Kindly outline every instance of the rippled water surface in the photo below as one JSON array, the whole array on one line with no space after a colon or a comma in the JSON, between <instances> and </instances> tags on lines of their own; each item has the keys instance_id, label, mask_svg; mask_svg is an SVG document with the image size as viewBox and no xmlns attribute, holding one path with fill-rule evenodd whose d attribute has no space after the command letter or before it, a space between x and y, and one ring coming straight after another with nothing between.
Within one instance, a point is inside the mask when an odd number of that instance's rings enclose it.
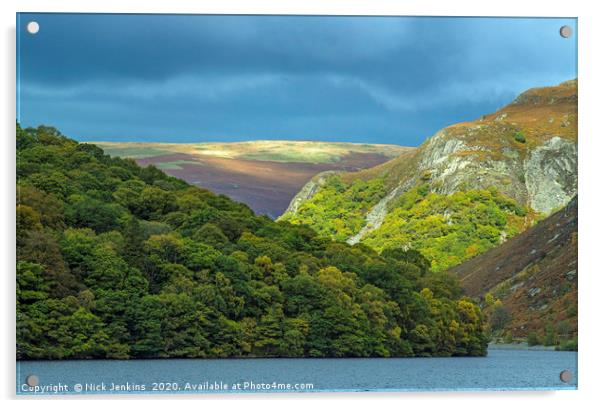
<instances>
[{"instance_id":1,"label":"rippled water surface","mask_svg":"<svg viewBox=\"0 0 602 408\"><path fill-rule=\"evenodd\" d=\"M26 378L33 374L39 378L38 392L50 393L136 393L175 392L179 393L212 392L299 392L342 391L411 391L497 389L575 389L577 385L577 352L571 352L491 349L487 357L359 359L236 359L208 360L196 359L128 360L29 361L17 362L17 394L31 394L36 389L26 386ZM568 384L560 381L559 375L562 370L568 370L573 374Z\"/></svg>"}]
</instances>

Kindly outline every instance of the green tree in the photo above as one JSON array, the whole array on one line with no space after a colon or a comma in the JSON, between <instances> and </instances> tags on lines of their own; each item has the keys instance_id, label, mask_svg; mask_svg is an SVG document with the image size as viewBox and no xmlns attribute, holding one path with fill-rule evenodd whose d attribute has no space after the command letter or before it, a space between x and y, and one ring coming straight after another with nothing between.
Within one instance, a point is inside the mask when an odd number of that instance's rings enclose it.
<instances>
[{"instance_id":1,"label":"green tree","mask_svg":"<svg viewBox=\"0 0 602 408\"><path fill-rule=\"evenodd\" d=\"M269 308L266 314L262 316L257 326L257 339L255 342L255 349L257 354L268 357L280 355L282 351L281 347L283 346L282 339L284 332L284 315L281 305L275 304Z\"/></svg>"}]
</instances>

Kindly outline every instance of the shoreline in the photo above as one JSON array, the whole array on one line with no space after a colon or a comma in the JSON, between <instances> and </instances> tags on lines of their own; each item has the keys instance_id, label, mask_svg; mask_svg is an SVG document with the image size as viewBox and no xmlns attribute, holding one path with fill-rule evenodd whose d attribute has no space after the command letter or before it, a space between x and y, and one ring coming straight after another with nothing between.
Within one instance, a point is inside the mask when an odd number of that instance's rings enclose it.
<instances>
[{"instance_id":1,"label":"shoreline","mask_svg":"<svg viewBox=\"0 0 602 408\"><path fill-rule=\"evenodd\" d=\"M542 345L530 346L526 342L508 343L498 343L492 342L488 344L488 350L520 350L543 351L557 351L555 346L546 346Z\"/></svg>"}]
</instances>

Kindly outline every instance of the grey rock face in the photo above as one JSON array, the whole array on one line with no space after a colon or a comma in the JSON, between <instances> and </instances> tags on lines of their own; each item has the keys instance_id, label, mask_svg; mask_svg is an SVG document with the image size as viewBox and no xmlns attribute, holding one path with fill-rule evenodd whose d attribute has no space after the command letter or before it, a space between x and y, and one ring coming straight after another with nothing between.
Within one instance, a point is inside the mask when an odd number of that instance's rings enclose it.
<instances>
[{"instance_id":1,"label":"grey rock face","mask_svg":"<svg viewBox=\"0 0 602 408\"><path fill-rule=\"evenodd\" d=\"M346 240L350 244L356 244L371 232L380 228L389 210L390 203L397 197L412 188L426 173L430 179L433 191L442 194L451 194L464 188L477 189L485 189L494 186L502 193L543 214L548 214L552 211L567 204L577 194L577 144L561 137L553 137L542 144L522 155L511 144L501 147L498 155L482 146L471 146L463 140L463 134L451 137L443 130L433 136L418 154L414 171L403 176L397 185L366 214L365 223L360 232ZM334 172L324 172L313 178L292 200L285 214L290 213L294 214L305 201L311 198ZM467 129L467 134L488 129L486 125L478 125Z\"/></svg>"},{"instance_id":2,"label":"grey rock face","mask_svg":"<svg viewBox=\"0 0 602 408\"><path fill-rule=\"evenodd\" d=\"M465 135L450 137L445 134L445 129L433 137L421 155L418 166L420 173L428 173L432 184L432 190L440 194L451 194L464 188L479 189L495 186L503 193L524 204L528 202L528 193L524 181L524 172L520 154L509 145L501 147L501 152L491 152L487 147L470 145L464 142L461 138L472 135L472 133L489 130L485 124L467 128Z\"/></svg>"},{"instance_id":3,"label":"grey rock face","mask_svg":"<svg viewBox=\"0 0 602 408\"><path fill-rule=\"evenodd\" d=\"M501 149L501 155L493 155L491 151L473 146L467 146L460 138L443 138L443 133L439 132L426 147L419 162L419 170L430 174L434 191L443 194L450 194L464 187L473 188L486 188L494 186L503 193L541 213L547 214L559 207L566 205L577 192L577 143L555 136L528 152L523 159L518 151L508 146ZM479 152L485 153L479 158Z\"/></svg>"},{"instance_id":4,"label":"grey rock face","mask_svg":"<svg viewBox=\"0 0 602 408\"><path fill-rule=\"evenodd\" d=\"M530 155L524 164L525 182L529 195L529 205L538 212L548 213L554 209L564 205L570 201L577 192L577 145L570 141L558 137L554 137L532 150Z\"/></svg>"},{"instance_id":5,"label":"grey rock face","mask_svg":"<svg viewBox=\"0 0 602 408\"><path fill-rule=\"evenodd\" d=\"M427 145L421 156L419 167L422 170L432 170L436 167L438 167L446 162L453 153L467 149L466 144L462 140L451 138L447 138L444 130L438 132L429 140Z\"/></svg>"}]
</instances>

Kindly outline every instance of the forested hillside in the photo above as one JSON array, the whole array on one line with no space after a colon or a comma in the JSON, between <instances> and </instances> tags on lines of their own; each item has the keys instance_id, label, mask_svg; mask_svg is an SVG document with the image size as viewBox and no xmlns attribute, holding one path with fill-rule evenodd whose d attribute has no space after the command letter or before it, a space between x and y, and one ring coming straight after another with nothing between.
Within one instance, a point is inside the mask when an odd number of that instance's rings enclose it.
<instances>
[{"instance_id":1,"label":"forested hillside","mask_svg":"<svg viewBox=\"0 0 602 408\"><path fill-rule=\"evenodd\" d=\"M100 148L68 139L53 128L22 129L17 124L17 359L281 356L300 357L420 356L485 355L487 340L480 308L462 296L457 279L446 273L430 273L430 263L416 251L390 247L380 254L364 245L353 246L321 237L308 227L257 216L246 206L166 175L152 165L141 169L133 160L108 157Z\"/></svg>"}]
</instances>

